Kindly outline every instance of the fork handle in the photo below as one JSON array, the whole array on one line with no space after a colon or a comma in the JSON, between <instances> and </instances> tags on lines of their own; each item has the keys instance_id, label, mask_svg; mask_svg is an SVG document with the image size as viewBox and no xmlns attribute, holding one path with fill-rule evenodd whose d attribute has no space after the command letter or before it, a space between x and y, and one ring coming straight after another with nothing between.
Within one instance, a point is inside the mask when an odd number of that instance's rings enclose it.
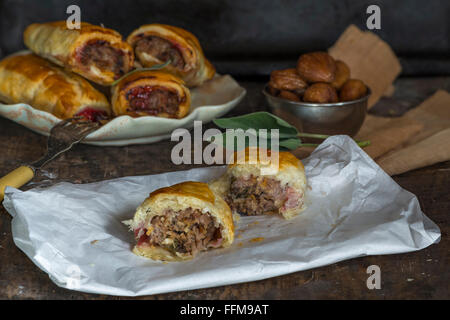
<instances>
[{"instance_id":1,"label":"fork handle","mask_svg":"<svg viewBox=\"0 0 450 320\"><path fill-rule=\"evenodd\" d=\"M0 179L0 202L3 201L4 193L6 186L10 186L15 188L19 188L31 180L34 176L34 171L31 167L23 165L17 168L6 175Z\"/></svg>"}]
</instances>

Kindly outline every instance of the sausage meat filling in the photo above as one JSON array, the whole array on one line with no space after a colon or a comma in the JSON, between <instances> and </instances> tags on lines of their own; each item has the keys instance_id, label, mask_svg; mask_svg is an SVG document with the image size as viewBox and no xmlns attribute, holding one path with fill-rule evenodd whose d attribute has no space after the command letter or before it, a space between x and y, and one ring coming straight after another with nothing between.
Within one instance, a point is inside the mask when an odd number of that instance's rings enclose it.
<instances>
[{"instance_id":1,"label":"sausage meat filling","mask_svg":"<svg viewBox=\"0 0 450 320\"><path fill-rule=\"evenodd\" d=\"M124 53L120 50L114 48L109 45L109 43L103 40L94 40L89 42L84 46L79 55L79 58L82 65L88 68L93 65L101 70L110 71L114 73L114 78L117 79L125 73L124 66Z\"/></svg>"},{"instance_id":2,"label":"sausage meat filling","mask_svg":"<svg viewBox=\"0 0 450 320\"><path fill-rule=\"evenodd\" d=\"M179 49L173 44L169 41L159 37L155 36L149 36L147 37L143 37L137 41L135 49L138 54L142 52L154 57L161 61L166 61L170 59L173 66L181 70L185 68L185 62Z\"/></svg>"},{"instance_id":3,"label":"sausage meat filling","mask_svg":"<svg viewBox=\"0 0 450 320\"><path fill-rule=\"evenodd\" d=\"M177 212L170 209L166 211L164 215L154 216L152 219L149 227L143 231L141 235L137 234L138 238L138 245L147 244L161 247L168 250L175 252L194 255L198 252L207 250L210 248L216 248L221 246L222 242L222 235L221 228L212 216L208 213L202 213L199 209L188 208Z\"/></svg>"},{"instance_id":4,"label":"sausage meat filling","mask_svg":"<svg viewBox=\"0 0 450 320\"><path fill-rule=\"evenodd\" d=\"M179 104L181 103L178 94L165 88L158 86L141 86L130 89L126 94L126 98L129 102L130 107L126 111L133 112L144 112L150 115L157 115L161 113L167 113L171 117L175 117L178 111Z\"/></svg>"},{"instance_id":5,"label":"sausage meat filling","mask_svg":"<svg viewBox=\"0 0 450 320\"><path fill-rule=\"evenodd\" d=\"M283 211L294 208L302 205L302 195L297 192L293 188L286 185L282 186L280 182L274 179L265 177L256 177L251 175L248 177L233 177L231 183L229 193L225 200L233 211L245 215L259 215L275 213L279 212L279 210Z\"/></svg>"}]
</instances>

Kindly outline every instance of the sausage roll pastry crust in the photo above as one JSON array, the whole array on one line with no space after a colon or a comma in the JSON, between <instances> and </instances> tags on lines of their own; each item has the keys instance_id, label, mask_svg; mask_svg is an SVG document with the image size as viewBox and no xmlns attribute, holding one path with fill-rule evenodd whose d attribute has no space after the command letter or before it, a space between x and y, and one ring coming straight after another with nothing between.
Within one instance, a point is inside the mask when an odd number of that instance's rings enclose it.
<instances>
[{"instance_id":1,"label":"sausage roll pastry crust","mask_svg":"<svg viewBox=\"0 0 450 320\"><path fill-rule=\"evenodd\" d=\"M245 215L279 214L286 219L292 218L305 209L304 196L307 184L304 169L302 162L289 152L278 152L278 170L274 170L268 174L262 169L269 169L272 164L266 161L261 161L258 155L259 149L255 148L246 148L245 152L235 153L234 159L234 163L229 165L225 174L218 179L210 183L210 187L225 199L234 213ZM267 151L268 159L277 155L268 150L262 150ZM254 153L249 151L253 149Z\"/></svg>"},{"instance_id":2,"label":"sausage roll pastry crust","mask_svg":"<svg viewBox=\"0 0 450 320\"><path fill-rule=\"evenodd\" d=\"M118 84L112 87L112 95L111 102L114 115L129 115L134 117L143 116L155 116L169 118L183 118L189 111L191 100L190 92L188 88L184 86L184 82L179 78L171 74L160 71L136 71L122 78Z\"/></svg>"},{"instance_id":3,"label":"sausage roll pastry crust","mask_svg":"<svg viewBox=\"0 0 450 320\"><path fill-rule=\"evenodd\" d=\"M199 252L221 247L228 247L232 244L234 237L234 227L231 210L223 199L212 191L206 183L188 181L168 187L162 188L155 191L138 207L133 219L125 222L135 234L137 242L133 250L135 254L156 260L177 261L191 259Z\"/></svg>"},{"instance_id":4,"label":"sausage roll pastry crust","mask_svg":"<svg viewBox=\"0 0 450 320\"><path fill-rule=\"evenodd\" d=\"M87 23L81 23L81 29L67 29L65 21L54 22L39 24L32 24L25 29L24 36L25 45L35 53L53 62L85 77L90 80L103 85L108 85L130 70L134 64L134 54L132 49L127 43L122 40L122 36L116 31Z\"/></svg>"},{"instance_id":5,"label":"sausage roll pastry crust","mask_svg":"<svg viewBox=\"0 0 450 320\"><path fill-rule=\"evenodd\" d=\"M49 112L59 118L63 119L70 118L76 115L83 116L90 120L98 120L106 118L111 114L110 105L105 96L94 88L88 81L77 75L65 72L64 70L42 58L32 54L27 54L23 55L16 55L5 58L0 63L0 100L8 104L23 103L28 104L37 109Z\"/></svg>"},{"instance_id":6,"label":"sausage roll pastry crust","mask_svg":"<svg viewBox=\"0 0 450 320\"><path fill-rule=\"evenodd\" d=\"M170 59L171 63L167 68L168 72L172 73L182 78L188 87L192 87L200 85L207 80L212 78L215 73L215 69L205 57L199 42L197 38L191 33L183 29L172 26L160 24L151 24L141 26L130 34L126 41L134 48L137 58L144 67L150 67L156 64L164 63Z\"/></svg>"}]
</instances>

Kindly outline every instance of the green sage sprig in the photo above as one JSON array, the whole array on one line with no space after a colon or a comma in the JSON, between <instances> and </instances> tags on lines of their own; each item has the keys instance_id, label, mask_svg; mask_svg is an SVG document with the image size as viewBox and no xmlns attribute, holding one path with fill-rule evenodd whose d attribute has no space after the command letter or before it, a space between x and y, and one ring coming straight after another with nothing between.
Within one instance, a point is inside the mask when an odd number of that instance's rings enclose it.
<instances>
[{"instance_id":1,"label":"green sage sprig","mask_svg":"<svg viewBox=\"0 0 450 320\"><path fill-rule=\"evenodd\" d=\"M115 86L117 84L123 79L128 76L137 72L146 71L159 70L165 67L171 63L171 59L170 59L165 62L165 63L157 65L153 65L152 67L136 69L129 72L124 75L118 79L114 81L111 85L111 86Z\"/></svg>"},{"instance_id":2,"label":"green sage sprig","mask_svg":"<svg viewBox=\"0 0 450 320\"><path fill-rule=\"evenodd\" d=\"M321 139L323 140L329 137L329 135L315 134L298 132L297 128L280 118L268 112L255 112L246 115L228 118L219 118L212 121L219 127L223 129L243 129L241 130L254 129L258 133L258 129L267 129L268 134L271 129L279 129L279 145L281 149L289 150L293 150L299 147L316 147L320 144L308 143L303 143L301 138L310 138ZM355 141L360 147L364 147L370 145L370 141ZM226 141L226 132L222 134L224 144ZM267 147L270 148L270 135L267 142Z\"/></svg>"}]
</instances>

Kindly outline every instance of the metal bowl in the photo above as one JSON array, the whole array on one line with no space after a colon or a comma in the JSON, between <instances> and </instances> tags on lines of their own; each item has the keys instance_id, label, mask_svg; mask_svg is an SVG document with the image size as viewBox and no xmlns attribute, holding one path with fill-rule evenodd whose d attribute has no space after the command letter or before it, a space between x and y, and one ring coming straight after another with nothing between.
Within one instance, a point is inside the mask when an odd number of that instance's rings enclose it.
<instances>
[{"instance_id":1,"label":"metal bowl","mask_svg":"<svg viewBox=\"0 0 450 320\"><path fill-rule=\"evenodd\" d=\"M263 91L272 112L273 113L296 127L301 132L330 135L343 134L351 136L355 136L363 124L367 111L368 99L371 93L368 87L368 93L363 97L359 99L351 101L332 103L318 103L296 102L274 96L269 93L266 85Z\"/></svg>"}]
</instances>

